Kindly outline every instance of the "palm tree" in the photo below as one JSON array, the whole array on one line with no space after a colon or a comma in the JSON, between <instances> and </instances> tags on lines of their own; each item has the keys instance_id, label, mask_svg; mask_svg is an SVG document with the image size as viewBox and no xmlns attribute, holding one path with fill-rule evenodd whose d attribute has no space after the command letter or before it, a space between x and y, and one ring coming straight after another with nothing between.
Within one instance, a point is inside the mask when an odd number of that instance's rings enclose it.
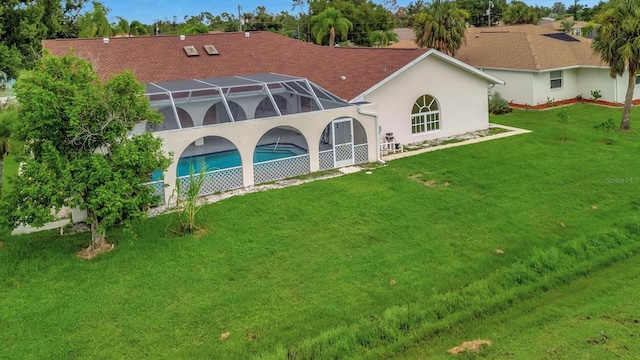
<instances>
[{"instance_id":1,"label":"palm tree","mask_svg":"<svg viewBox=\"0 0 640 360\"><path fill-rule=\"evenodd\" d=\"M383 46L381 47L388 46L392 42L398 42L398 35L392 31L386 30L377 30L373 31L369 34L369 40L372 45L377 46Z\"/></svg>"},{"instance_id":2,"label":"palm tree","mask_svg":"<svg viewBox=\"0 0 640 360\"><path fill-rule=\"evenodd\" d=\"M564 19L563 21L562 19L560 26L560 30L564 32L565 33L570 33L572 29L575 25L576 23L574 20L570 19Z\"/></svg>"},{"instance_id":3,"label":"palm tree","mask_svg":"<svg viewBox=\"0 0 640 360\"><path fill-rule=\"evenodd\" d=\"M503 17L503 22L508 25L527 24L536 24L538 20L538 16L535 10L531 7L521 1L512 1L507 7L504 12Z\"/></svg>"},{"instance_id":4,"label":"palm tree","mask_svg":"<svg viewBox=\"0 0 640 360\"><path fill-rule=\"evenodd\" d=\"M313 23L312 32L316 34L316 43L321 44L328 32L329 36L329 46L331 47L335 46L336 31L340 35L343 41L347 39L348 31L353 29L353 24L343 16L341 12L332 7L328 7L323 11L318 14L311 17L311 23Z\"/></svg>"},{"instance_id":5,"label":"palm tree","mask_svg":"<svg viewBox=\"0 0 640 360\"><path fill-rule=\"evenodd\" d=\"M467 26L466 20L470 17L468 12L458 7L453 1L441 0L433 0L432 4L428 6L425 12L419 13L414 22L414 32L416 36L416 42L419 47L426 47L433 48L444 53L454 56L465 40L465 33Z\"/></svg>"},{"instance_id":6,"label":"palm tree","mask_svg":"<svg viewBox=\"0 0 640 360\"><path fill-rule=\"evenodd\" d=\"M630 114L637 72L640 61L640 0L611 0L600 13L596 15L595 19L598 26L596 36L592 43L593 50L601 56L602 60L608 64L611 77L621 76L628 70L628 82L620 129L625 130L630 129Z\"/></svg>"}]
</instances>

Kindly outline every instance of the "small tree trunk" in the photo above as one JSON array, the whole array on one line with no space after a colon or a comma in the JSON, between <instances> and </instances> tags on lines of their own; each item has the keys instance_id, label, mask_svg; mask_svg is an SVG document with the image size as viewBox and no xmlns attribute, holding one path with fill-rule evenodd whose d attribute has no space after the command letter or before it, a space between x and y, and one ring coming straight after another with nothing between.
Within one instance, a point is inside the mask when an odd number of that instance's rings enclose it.
<instances>
[{"instance_id":1,"label":"small tree trunk","mask_svg":"<svg viewBox=\"0 0 640 360\"><path fill-rule=\"evenodd\" d=\"M103 249L106 245L106 238L104 230L100 230L98 227L99 223L94 217L91 224L91 243L89 248L93 251Z\"/></svg>"},{"instance_id":2,"label":"small tree trunk","mask_svg":"<svg viewBox=\"0 0 640 360\"><path fill-rule=\"evenodd\" d=\"M335 45L335 29L336 28L332 27L330 29L330 38L329 45L330 47L334 47Z\"/></svg>"},{"instance_id":3,"label":"small tree trunk","mask_svg":"<svg viewBox=\"0 0 640 360\"><path fill-rule=\"evenodd\" d=\"M633 97L635 86L636 73L629 71L629 78L628 85L625 96L625 100L620 128L622 130L630 130L630 116Z\"/></svg>"},{"instance_id":4,"label":"small tree trunk","mask_svg":"<svg viewBox=\"0 0 640 360\"><path fill-rule=\"evenodd\" d=\"M91 219L91 241L90 246L78 252L78 256L85 259L90 259L94 258L98 254L112 250L114 246L106 242L105 231L99 228L99 221L95 215L89 210L88 215L89 219Z\"/></svg>"}]
</instances>

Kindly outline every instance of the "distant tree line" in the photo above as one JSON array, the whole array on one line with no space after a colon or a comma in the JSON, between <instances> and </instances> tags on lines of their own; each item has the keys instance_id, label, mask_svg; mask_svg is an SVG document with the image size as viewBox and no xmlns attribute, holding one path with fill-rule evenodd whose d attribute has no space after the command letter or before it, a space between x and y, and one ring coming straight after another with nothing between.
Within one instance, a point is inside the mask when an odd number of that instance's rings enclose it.
<instances>
[{"instance_id":1,"label":"distant tree line","mask_svg":"<svg viewBox=\"0 0 640 360\"><path fill-rule=\"evenodd\" d=\"M0 69L10 78L16 78L19 69L32 67L35 61L41 54L41 43L42 39L86 37L132 36L206 33L214 31L269 31L324 45L371 46L384 46L398 40L391 30L397 27L415 27L416 23L423 25L429 11L442 8L464 10L463 17L453 22L457 27L460 23L475 26L495 26L501 24L534 24L542 17L566 20L564 26L569 27L576 20L590 21L606 3L602 2L592 7L584 6L575 0L568 7L557 1L552 7L530 6L521 1L493 0L457 0L441 1L445 5L437 5L435 1L416 0L411 2L405 7L398 6L396 0L385 0L378 4L368 0L291 0L291 12L270 13L263 5L250 12L241 11L240 15L224 12L217 15L207 11L179 19L176 15L169 19L157 19L151 24L119 17L109 17L110 9L99 1L81 0L3 0L0 4Z\"/></svg>"}]
</instances>

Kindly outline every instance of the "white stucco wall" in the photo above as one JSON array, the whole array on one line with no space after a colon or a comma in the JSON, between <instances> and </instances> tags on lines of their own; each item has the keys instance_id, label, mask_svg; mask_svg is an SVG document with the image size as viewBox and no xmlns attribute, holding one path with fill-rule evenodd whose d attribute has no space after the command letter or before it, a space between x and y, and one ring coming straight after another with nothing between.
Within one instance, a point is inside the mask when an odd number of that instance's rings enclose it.
<instances>
[{"instance_id":1,"label":"white stucco wall","mask_svg":"<svg viewBox=\"0 0 640 360\"><path fill-rule=\"evenodd\" d=\"M628 72L624 72L626 73L621 77L617 77L615 83L615 88L617 89L616 93L617 97L617 102L624 103L628 84ZM635 100L640 98L640 85L635 85L635 88L633 98Z\"/></svg>"},{"instance_id":2,"label":"white stucco wall","mask_svg":"<svg viewBox=\"0 0 640 360\"><path fill-rule=\"evenodd\" d=\"M578 86L578 69L562 69L562 86L559 88L551 89L550 80L551 71L546 71L534 74L534 100L533 105L544 104L548 101L557 101L571 99L575 99L580 93Z\"/></svg>"},{"instance_id":3,"label":"white stucco wall","mask_svg":"<svg viewBox=\"0 0 640 360\"><path fill-rule=\"evenodd\" d=\"M417 142L469 132L488 128L488 104L487 95L488 81L482 78L433 56L428 56L370 93L365 96L364 100L376 104L382 136L388 132L393 132L397 142L404 144ZM412 108L417 99L423 95L431 95L437 99L441 113L441 130L418 134L411 134L411 116Z\"/></svg>"},{"instance_id":4,"label":"white stucco wall","mask_svg":"<svg viewBox=\"0 0 640 360\"><path fill-rule=\"evenodd\" d=\"M238 150L242 159L243 173L243 183L244 187L254 185L253 154L256 146L262 137L270 130L277 127L284 126L296 129L306 141L310 158L310 172L319 171L319 146L322 133L326 126L337 118L348 117L358 121L363 127L369 144L368 151L368 157L370 162L377 161L376 122L374 116L359 114L357 105L349 107L295 114L284 116L249 120L232 123L227 123L158 132L153 134L163 140L163 149L167 152L172 152L174 156L173 162L164 174L164 182L169 185L165 189L165 199L169 199L174 190L178 160L189 145L198 139L210 136L218 136L229 140Z\"/></svg>"},{"instance_id":5,"label":"white stucco wall","mask_svg":"<svg viewBox=\"0 0 640 360\"><path fill-rule=\"evenodd\" d=\"M533 73L528 72L488 69L481 69L486 72L505 81L505 85L496 85L491 89L491 93L498 92L508 101L520 104L533 104L534 99L533 86Z\"/></svg>"},{"instance_id":6,"label":"white stucco wall","mask_svg":"<svg viewBox=\"0 0 640 360\"><path fill-rule=\"evenodd\" d=\"M546 103L548 98L556 101L572 99L580 95L586 99L591 99L591 90L600 90L602 96L600 100L623 103L627 85L627 74L621 77L610 78L608 68L584 68L563 69L563 86L559 89L550 89L550 71L537 72L510 70L481 69L505 81L506 85L496 85L491 91L499 91L506 100L519 104L537 105ZM636 85L633 99L640 99L640 86Z\"/></svg>"},{"instance_id":7,"label":"white stucco wall","mask_svg":"<svg viewBox=\"0 0 640 360\"><path fill-rule=\"evenodd\" d=\"M591 99L591 91L600 90L602 97L600 100L616 102L617 96L616 83L621 81L620 77L614 79L610 77L608 69L600 68L582 68L578 70L579 78L579 90L584 99Z\"/></svg>"}]
</instances>

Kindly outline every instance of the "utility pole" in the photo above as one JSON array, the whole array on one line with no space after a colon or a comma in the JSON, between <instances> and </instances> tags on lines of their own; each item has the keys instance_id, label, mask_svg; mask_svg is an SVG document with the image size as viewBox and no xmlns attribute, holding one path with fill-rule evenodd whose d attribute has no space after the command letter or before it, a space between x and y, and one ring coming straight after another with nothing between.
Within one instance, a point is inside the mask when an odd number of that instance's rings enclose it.
<instances>
[{"instance_id":1,"label":"utility pole","mask_svg":"<svg viewBox=\"0 0 640 360\"><path fill-rule=\"evenodd\" d=\"M488 15L488 26L490 27L492 22L491 21L491 10L494 6L493 2L491 1L489 1L488 4L488 9L486 11L487 17Z\"/></svg>"},{"instance_id":2,"label":"utility pole","mask_svg":"<svg viewBox=\"0 0 640 360\"><path fill-rule=\"evenodd\" d=\"M242 28L241 11L242 8L239 4L238 6L238 31L241 32L242 32Z\"/></svg>"}]
</instances>

